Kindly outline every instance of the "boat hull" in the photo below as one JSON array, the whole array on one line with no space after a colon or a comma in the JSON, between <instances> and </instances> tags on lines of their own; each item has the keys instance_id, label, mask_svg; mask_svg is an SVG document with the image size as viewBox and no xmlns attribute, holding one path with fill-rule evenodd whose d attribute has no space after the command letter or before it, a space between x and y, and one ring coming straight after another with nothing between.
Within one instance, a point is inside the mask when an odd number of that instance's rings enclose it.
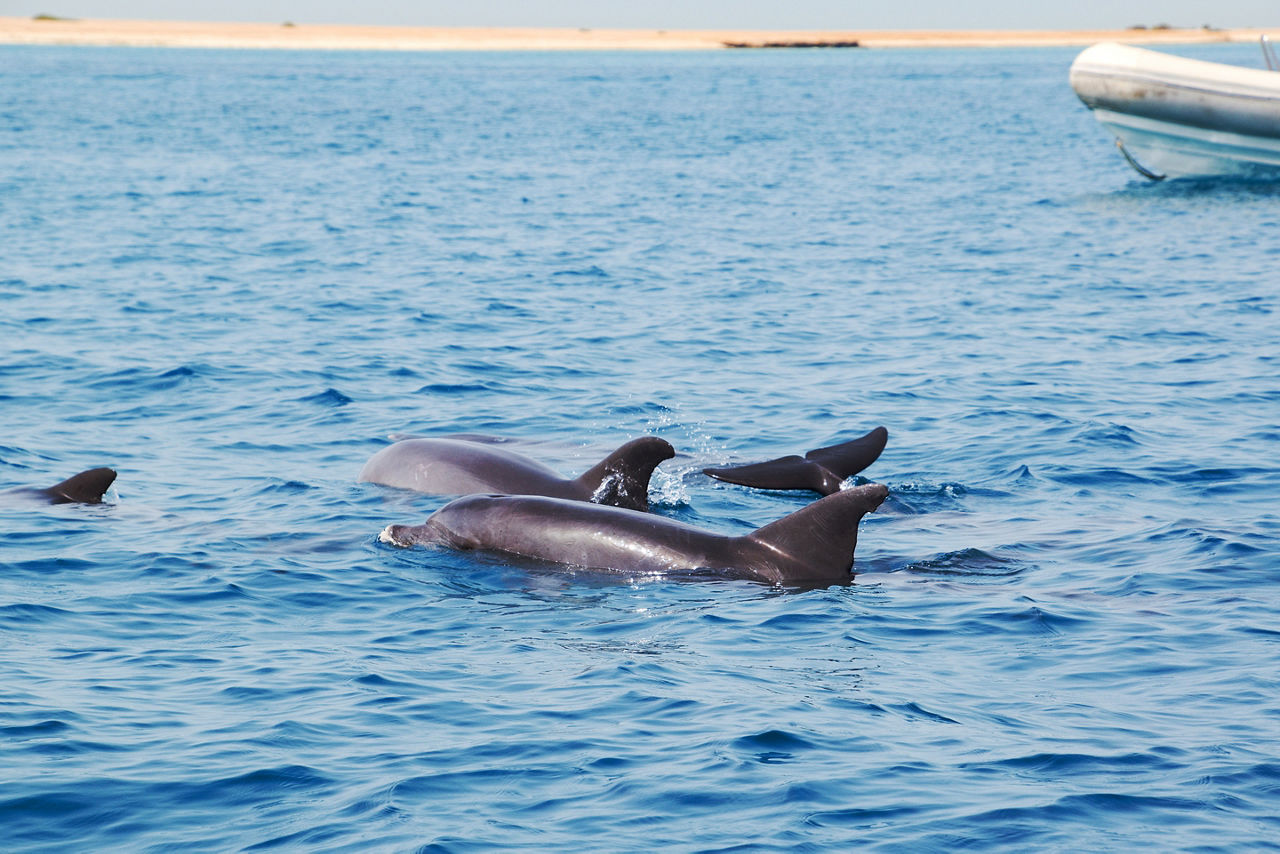
<instances>
[{"instance_id":1,"label":"boat hull","mask_svg":"<svg viewBox=\"0 0 1280 854\"><path fill-rule=\"evenodd\" d=\"M1118 44L1100 44L1083 51L1071 66L1070 81L1073 89L1102 125L1114 134L1127 160L1141 173L1151 178L1238 175L1280 177L1280 73L1180 58Z\"/></svg>"}]
</instances>

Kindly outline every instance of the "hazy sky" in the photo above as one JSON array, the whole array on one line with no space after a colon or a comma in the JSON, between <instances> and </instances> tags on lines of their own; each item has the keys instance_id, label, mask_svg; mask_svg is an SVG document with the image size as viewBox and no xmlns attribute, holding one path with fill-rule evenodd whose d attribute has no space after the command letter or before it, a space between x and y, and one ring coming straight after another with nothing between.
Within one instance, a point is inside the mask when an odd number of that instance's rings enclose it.
<instances>
[{"instance_id":1,"label":"hazy sky","mask_svg":"<svg viewBox=\"0 0 1280 854\"><path fill-rule=\"evenodd\" d=\"M1240 27L1280 25L1280 0L1220 0L1210 3L1185 0L958 0L721 0L359 0L71 0L0 0L0 15L28 17L37 14L77 17L409 25L607 27L690 29L706 28L837 29L1023 28L1048 29L1120 28L1138 24L1152 25Z\"/></svg>"}]
</instances>

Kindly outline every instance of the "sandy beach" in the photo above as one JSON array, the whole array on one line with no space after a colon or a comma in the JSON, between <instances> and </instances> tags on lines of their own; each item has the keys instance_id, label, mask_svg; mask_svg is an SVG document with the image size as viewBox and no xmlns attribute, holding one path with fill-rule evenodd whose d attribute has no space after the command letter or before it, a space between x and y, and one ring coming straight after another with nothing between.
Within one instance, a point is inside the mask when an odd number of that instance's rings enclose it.
<instances>
[{"instance_id":1,"label":"sandy beach","mask_svg":"<svg viewBox=\"0 0 1280 854\"><path fill-rule=\"evenodd\" d=\"M639 30L613 29L411 27L328 25L285 22L281 24L0 17L0 44L187 47L216 48L393 50L416 51L449 50L697 50L784 45L831 46L854 43L864 48L1038 46L1086 45L1102 41L1120 41L1133 44L1174 44L1255 41L1264 33L1280 34L1280 27L1237 29L1178 28L1068 31L991 30L953 31L928 30L770 31L746 30Z\"/></svg>"}]
</instances>

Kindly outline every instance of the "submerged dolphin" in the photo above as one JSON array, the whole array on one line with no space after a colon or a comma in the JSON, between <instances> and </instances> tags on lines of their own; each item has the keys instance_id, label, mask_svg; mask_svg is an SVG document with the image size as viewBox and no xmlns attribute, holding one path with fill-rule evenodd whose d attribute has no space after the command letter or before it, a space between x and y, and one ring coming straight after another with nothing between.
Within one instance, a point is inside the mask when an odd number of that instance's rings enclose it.
<instances>
[{"instance_id":1,"label":"submerged dolphin","mask_svg":"<svg viewBox=\"0 0 1280 854\"><path fill-rule=\"evenodd\" d=\"M827 496L839 491L844 480L868 467L880 456L887 442L888 431L882 425L855 440L809 451L804 457L792 455L764 462L739 466L703 469L704 473L714 478L731 483L769 490L811 490Z\"/></svg>"},{"instance_id":2,"label":"submerged dolphin","mask_svg":"<svg viewBox=\"0 0 1280 854\"><path fill-rule=\"evenodd\" d=\"M10 490L8 494L29 496L53 504L73 503L100 504L105 493L114 481L117 475L116 471L103 467L83 471L53 486L45 488L28 487Z\"/></svg>"},{"instance_id":3,"label":"submerged dolphin","mask_svg":"<svg viewBox=\"0 0 1280 854\"><path fill-rule=\"evenodd\" d=\"M453 495L484 493L533 495L587 501L645 511L651 474L659 463L674 456L672 445L656 437L642 437L629 441L579 477L568 480L542 464L489 442L463 438L412 438L397 442L376 453L364 466L357 479L432 494Z\"/></svg>"},{"instance_id":4,"label":"submerged dolphin","mask_svg":"<svg viewBox=\"0 0 1280 854\"><path fill-rule=\"evenodd\" d=\"M488 550L572 566L640 573L655 572L744 578L776 584L830 584L849 579L853 563L859 522L866 513L874 511L889 493L883 484L867 484L824 497L800 510L744 536L726 536L708 532L669 518L619 508L534 496L470 495L450 502L418 526L390 525L379 536L384 542L403 547L421 544L437 544L465 550Z\"/></svg>"}]
</instances>

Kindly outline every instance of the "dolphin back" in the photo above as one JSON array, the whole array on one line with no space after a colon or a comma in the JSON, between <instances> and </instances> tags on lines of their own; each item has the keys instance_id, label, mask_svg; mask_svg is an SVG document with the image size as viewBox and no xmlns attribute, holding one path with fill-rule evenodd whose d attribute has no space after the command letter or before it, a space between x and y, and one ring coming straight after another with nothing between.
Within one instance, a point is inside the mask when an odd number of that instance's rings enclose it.
<instances>
[{"instance_id":1,"label":"dolphin back","mask_svg":"<svg viewBox=\"0 0 1280 854\"><path fill-rule=\"evenodd\" d=\"M396 442L380 450L367 461L357 478L359 482L370 482L435 495L457 495L484 493L561 495L570 484L552 469L497 443L483 443L458 438L413 438Z\"/></svg>"}]
</instances>

